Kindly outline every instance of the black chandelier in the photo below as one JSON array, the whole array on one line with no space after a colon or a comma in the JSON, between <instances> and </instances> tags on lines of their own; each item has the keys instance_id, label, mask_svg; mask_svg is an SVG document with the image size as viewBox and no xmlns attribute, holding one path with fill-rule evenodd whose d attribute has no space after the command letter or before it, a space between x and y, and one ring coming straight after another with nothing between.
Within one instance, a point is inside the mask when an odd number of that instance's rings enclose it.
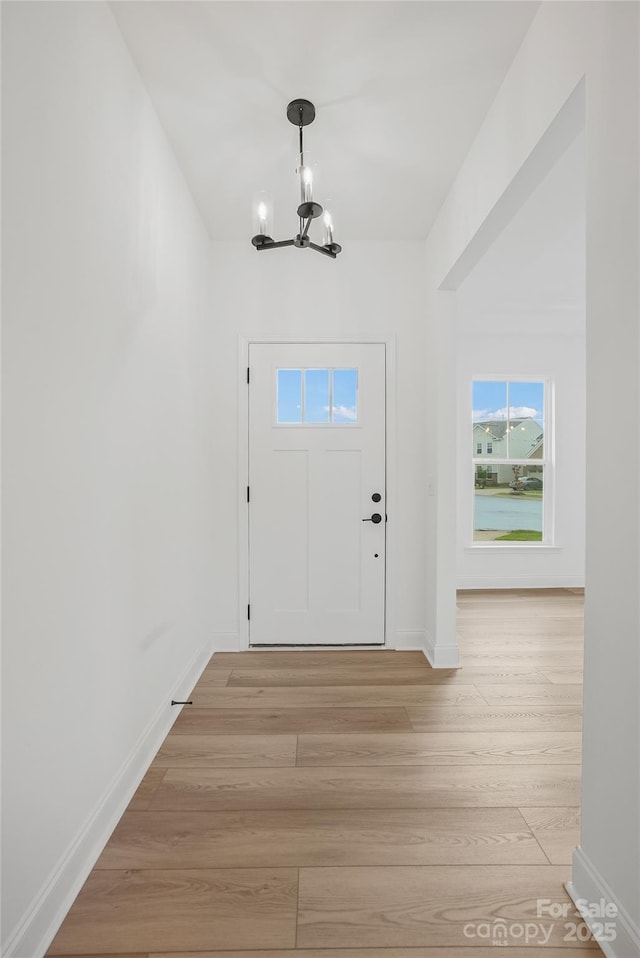
<instances>
[{"instance_id":1,"label":"black chandelier","mask_svg":"<svg viewBox=\"0 0 640 958\"><path fill-rule=\"evenodd\" d=\"M313 199L313 173L311 167L305 163L303 140L303 128L312 123L315 117L315 107L310 101L303 99L295 99L288 104L286 113L289 121L299 128L299 160L297 173L299 177L301 202L297 210L299 221L299 232L293 239L276 241L269 235L272 210L267 196L261 193L254 205L254 226L255 234L250 241L257 250L272 249L293 246L300 248L310 248L335 259L342 248L333 238L333 226L331 214ZM322 216L324 233L322 246L312 242L308 234L312 220Z\"/></svg>"}]
</instances>

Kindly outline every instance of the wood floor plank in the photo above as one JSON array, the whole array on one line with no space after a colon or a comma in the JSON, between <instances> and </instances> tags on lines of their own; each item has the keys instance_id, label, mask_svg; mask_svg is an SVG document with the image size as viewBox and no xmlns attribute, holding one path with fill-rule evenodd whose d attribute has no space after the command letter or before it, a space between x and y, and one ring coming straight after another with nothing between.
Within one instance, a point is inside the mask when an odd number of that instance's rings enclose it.
<instances>
[{"instance_id":1,"label":"wood floor plank","mask_svg":"<svg viewBox=\"0 0 640 958\"><path fill-rule=\"evenodd\" d=\"M146 773L128 806L128 810L143 810L148 808L155 793L166 773L166 768L161 767L154 765Z\"/></svg>"},{"instance_id":2,"label":"wood floor plank","mask_svg":"<svg viewBox=\"0 0 640 958\"><path fill-rule=\"evenodd\" d=\"M198 685L191 695L195 708L263 708L371 708L417 706L449 702L458 705L482 704L484 700L473 685L460 684L448 687L436 686L362 686L283 688L210 688Z\"/></svg>"},{"instance_id":3,"label":"wood floor plank","mask_svg":"<svg viewBox=\"0 0 640 958\"><path fill-rule=\"evenodd\" d=\"M568 630L572 630L574 623L584 623L583 598L568 604L552 603L546 607L535 601L524 603L520 599L510 605L505 605L499 601L491 603L477 603L473 605L457 602L457 623L466 626L475 621L482 627L491 622L495 622L497 627L527 628L532 619L543 623L542 631L548 626L549 631L559 628L565 622Z\"/></svg>"},{"instance_id":4,"label":"wood floor plank","mask_svg":"<svg viewBox=\"0 0 640 958\"><path fill-rule=\"evenodd\" d=\"M386 670L378 667L356 666L341 668L335 667L326 667L283 669L272 668L258 669L232 669L229 681L229 687L292 687L333 686L422 685L447 685L458 680L458 670L444 670L442 676L438 674L440 670L425 668L419 669L393 668Z\"/></svg>"},{"instance_id":5,"label":"wood floor plank","mask_svg":"<svg viewBox=\"0 0 640 958\"><path fill-rule=\"evenodd\" d=\"M522 808L520 811L551 863L558 865L571 865L574 850L580 843L580 809L576 807L564 808Z\"/></svg>"},{"instance_id":6,"label":"wood floor plank","mask_svg":"<svg viewBox=\"0 0 640 958\"><path fill-rule=\"evenodd\" d=\"M232 671L228 683L228 687L280 687L343 686L408 685L417 686L424 685L446 687L453 685L473 685L480 681L486 684L517 684L521 682L532 684L544 684L550 680L541 672L530 669L499 670L477 669L391 669L387 670L353 667L349 669L326 668L304 669L237 669ZM204 673L199 684L201 688L208 684ZM211 675L217 674L217 670L209 670Z\"/></svg>"},{"instance_id":7,"label":"wood floor plank","mask_svg":"<svg viewBox=\"0 0 640 958\"><path fill-rule=\"evenodd\" d=\"M405 708L396 707L392 708L320 708L296 709L290 708L256 709L184 709L171 730L175 734L234 734L243 733L260 734L314 732L341 732L411 731L411 727Z\"/></svg>"},{"instance_id":8,"label":"wood floor plank","mask_svg":"<svg viewBox=\"0 0 640 958\"><path fill-rule=\"evenodd\" d=\"M199 952L157 953L151 954L147 958L472 958L479 954L495 958L495 952L489 952L490 942L479 942L469 947L377 948L300 949L292 950L279 949L278 951L232 951ZM509 946L507 958L596 958L600 954L599 949L594 952L594 946L582 945L568 950L564 948L544 947L544 952L539 954L534 948Z\"/></svg>"},{"instance_id":9,"label":"wood floor plank","mask_svg":"<svg viewBox=\"0 0 640 958\"><path fill-rule=\"evenodd\" d=\"M480 651L476 649L470 650L462 648L461 653L462 668L499 669L520 669L529 668L541 671L551 668L558 667L573 669L581 669L583 665L583 651L566 651L549 649L540 651L514 651L509 649Z\"/></svg>"},{"instance_id":10,"label":"wood floor plank","mask_svg":"<svg viewBox=\"0 0 640 958\"><path fill-rule=\"evenodd\" d=\"M581 747L581 732L446 732L399 734L319 735L300 735L298 739L297 766L367 766L487 764L492 765L517 764L561 764L580 763Z\"/></svg>"},{"instance_id":11,"label":"wood floor plank","mask_svg":"<svg viewBox=\"0 0 640 958\"><path fill-rule=\"evenodd\" d=\"M226 686L232 671L231 669L223 669L219 668L213 669L207 667L202 674L198 682L202 682L205 675L207 676L206 683L212 687L222 687Z\"/></svg>"},{"instance_id":12,"label":"wood floor plank","mask_svg":"<svg viewBox=\"0 0 640 958\"><path fill-rule=\"evenodd\" d=\"M583 681L583 669L559 669L545 669L543 674L554 684L577 684L582 685Z\"/></svg>"},{"instance_id":13,"label":"wood floor plank","mask_svg":"<svg viewBox=\"0 0 640 958\"><path fill-rule=\"evenodd\" d=\"M124 871L92 871L49 950L48 955L65 955L120 952L133 948L140 952L158 951L203 950L214 942L222 948L234 949L263 947L290 948L295 947L297 871L293 869L235 869Z\"/></svg>"},{"instance_id":14,"label":"wood floor plank","mask_svg":"<svg viewBox=\"0 0 640 958\"><path fill-rule=\"evenodd\" d=\"M473 607L457 603L456 622L458 627L467 629L477 623L479 632L489 631L492 623L496 631L515 630L548 636L557 633L561 635L572 635L577 627L584 623L583 600L579 599L575 608L563 607L545 609L534 601L525 606L520 601L511 606L501 606L501 602L487 603L486 609L481 603ZM534 629L534 623L539 623L538 628Z\"/></svg>"},{"instance_id":15,"label":"wood floor plank","mask_svg":"<svg viewBox=\"0 0 640 958\"><path fill-rule=\"evenodd\" d=\"M392 668L432 668L421 651L393 651L389 650L375 651L353 650L318 650L290 651L266 650L268 651L228 652L216 652L208 663L207 669L212 668L234 669L239 668L270 668L287 669L291 668L340 667L365 666L385 669Z\"/></svg>"},{"instance_id":16,"label":"wood floor plank","mask_svg":"<svg viewBox=\"0 0 640 958\"><path fill-rule=\"evenodd\" d=\"M540 864L548 861L516 808L467 809L438 808L425 810L299 810L200 812L135 812L124 815L95 867L99 869L119 869L306 866L444 864Z\"/></svg>"},{"instance_id":17,"label":"wood floor plank","mask_svg":"<svg viewBox=\"0 0 640 958\"><path fill-rule=\"evenodd\" d=\"M458 615L456 630L459 635L472 636L478 639L485 638L528 638L534 642L540 637L547 643L552 637L565 642L571 638L582 639L584 630L583 618L575 618L545 619L532 613L530 618L521 617L512 620L502 616L497 622L494 616L483 618L474 614L465 619L464 615Z\"/></svg>"},{"instance_id":18,"label":"wood floor plank","mask_svg":"<svg viewBox=\"0 0 640 958\"><path fill-rule=\"evenodd\" d=\"M484 706L457 708L447 706L408 708L407 713L413 729L417 732L451 732L483 730L488 731L575 731L581 729L581 709L577 706Z\"/></svg>"},{"instance_id":19,"label":"wood floor plank","mask_svg":"<svg viewBox=\"0 0 640 958\"><path fill-rule=\"evenodd\" d=\"M488 635L481 638L477 635L458 635L458 643L461 649L467 654L480 653L498 655L503 652L510 655L527 657L536 655L540 657L554 652L571 653L575 656L582 656L583 644L582 635L569 639L556 636L549 638L542 636L531 636L511 638L507 636ZM535 668L535 666L521 666L525 668Z\"/></svg>"},{"instance_id":20,"label":"wood floor plank","mask_svg":"<svg viewBox=\"0 0 640 958\"><path fill-rule=\"evenodd\" d=\"M382 767L317 768L313 767L254 769L169 769L151 804L152 810L205 810L347 808L507 807L575 805L579 803L580 766L574 765L472 766Z\"/></svg>"},{"instance_id":21,"label":"wood floor plank","mask_svg":"<svg viewBox=\"0 0 640 958\"><path fill-rule=\"evenodd\" d=\"M561 669L570 672L582 671L582 651L566 650L562 653L552 648L546 649L521 648L513 646L494 647L484 646L480 649L476 646L470 646L461 642L459 646L461 659L460 674L490 673L507 674L511 672L518 674L525 672L545 675L542 685L551 680L546 677L546 673ZM564 655L564 661L558 663L555 658ZM481 656L489 660L483 664L479 661ZM501 655L504 659L502 665L498 664ZM490 679L485 684L492 684Z\"/></svg>"},{"instance_id":22,"label":"wood floor plank","mask_svg":"<svg viewBox=\"0 0 640 958\"><path fill-rule=\"evenodd\" d=\"M574 618L580 620L584 618L582 598L576 597L569 601L561 602L555 600L547 604L543 603L539 598L528 601L521 599L514 600L510 603L504 598L493 601L486 599L473 603L457 602L457 618L459 622L493 620L497 619L502 623L509 623L517 625L521 622L525 623L533 619L544 620L545 630L548 625L552 627L563 621Z\"/></svg>"},{"instance_id":23,"label":"wood floor plank","mask_svg":"<svg viewBox=\"0 0 640 958\"><path fill-rule=\"evenodd\" d=\"M467 682L477 687L481 684L489 685L496 684L545 684L546 676L540 671L528 667L518 668L495 668L491 669L474 667L463 665L457 672L460 682ZM538 681L539 676L543 681Z\"/></svg>"},{"instance_id":24,"label":"wood floor plank","mask_svg":"<svg viewBox=\"0 0 640 958\"><path fill-rule=\"evenodd\" d=\"M487 704L499 706L528 705L582 705L582 687L570 684L562 685L550 683L546 685L529 685L521 684L517 686L478 685L478 690Z\"/></svg>"},{"instance_id":25,"label":"wood floor plank","mask_svg":"<svg viewBox=\"0 0 640 958\"><path fill-rule=\"evenodd\" d=\"M304 868L300 870L298 926L298 948L341 948L367 945L392 948L416 946L465 946L481 940L479 934L474 937L474 927L503 918L508 930L526 921L536 920L537 899L547 898L554 902L570 902L562 884L567 878L565 866L442 866L436 867ZM543 923L549 933L548 944L566 947L564 924L550 920ZM521 941L507 934L506 943L518 945Z\"/></svg>"},{"instance_id":26,"label":"wood floor plank","mask_svg":"<svg viewBox=\"0 0 640 958\"><path fill-rule=\"evenodd\" d=\"M459 637L476 641L485 640L489 643L507 641L523 642L528 641L534 645L540 643L548 646L555 639L560 647L574 647L583 641L584 623L581 618L567 618L560 620L537 619L532 613L531 620L523 619L512 621L507 619L483 618L472 616L466 619L458 615L456 626L456 633Z\"/></svg>"},{"instance_id":27,"label":"wood floor plank","mask_svg":"<svg viewBox=\"0 0 640 958\"><path fill-rule=\"evenodd\" d=\"M506 601L516 598L529 599L533 597L539 597L542 602L550 598L559 599L570 596L579 592L584 593L584 588L580 589L576 587L552 587L531 589L523 587L505 590L500 588L463 589L457 590L457 597L459 601L485 597L489 600L503 595Z\"/></svg>"},{"instance_id":28,"label":"wood floor plank","mask_svg":"<svg viewBox=\"0 0 640 958\"><path fill-rule=\"evenodd\" d=\"M165 739L154 762L163 767L239 767L292 766L296 764L296 754L297 736L292 734L288 735L252 735L180 734L172 733Z\"/></svg>"}]
</instances>

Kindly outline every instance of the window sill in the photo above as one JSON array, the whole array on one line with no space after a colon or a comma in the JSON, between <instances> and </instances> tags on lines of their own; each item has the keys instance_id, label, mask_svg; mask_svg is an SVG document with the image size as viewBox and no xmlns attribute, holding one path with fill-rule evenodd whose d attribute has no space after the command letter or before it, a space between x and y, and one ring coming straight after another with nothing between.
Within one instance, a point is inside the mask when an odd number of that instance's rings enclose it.
<instances>
[{"instance_id":1,"label":"window sill","mask_svg":"<svg viewBox=\"0 0 640 958\"><path fill-rule=\"evenodd\" d=\"M510 555L520 555L527 552L534 552L538 554L555 554L563 551L563 547L533 542L523 542L520 544L513 542L508 545L495 542L482 542L464 547L465 554L482 553L497 553Z\"/></svg>"}]
</instances>

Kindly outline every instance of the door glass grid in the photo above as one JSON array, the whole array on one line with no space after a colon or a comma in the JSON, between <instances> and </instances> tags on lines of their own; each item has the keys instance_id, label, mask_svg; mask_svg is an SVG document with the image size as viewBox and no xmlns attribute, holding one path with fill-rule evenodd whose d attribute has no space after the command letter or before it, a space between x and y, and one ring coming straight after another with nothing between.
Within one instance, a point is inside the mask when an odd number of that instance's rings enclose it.
<instances>
[{"instance_id":1,"label":"door glass grid","mask_svg":"<svg viewBox=\"0 0 640 958\"><path fill-rule=\"evenodd\" d=\"M358 368L316 368L278 368L276 374L276 421L278 425L355 425L358 421Z\"/></svg>"}]
</instances>

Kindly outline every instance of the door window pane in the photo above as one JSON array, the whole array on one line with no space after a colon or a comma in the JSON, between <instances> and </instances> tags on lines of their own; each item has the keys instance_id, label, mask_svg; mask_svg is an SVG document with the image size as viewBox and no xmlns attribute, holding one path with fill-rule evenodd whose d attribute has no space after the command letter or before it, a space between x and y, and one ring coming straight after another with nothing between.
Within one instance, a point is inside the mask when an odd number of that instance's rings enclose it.
<instances>
[{"instance_id":1,"label":"door window pane","mask_svg":"<svg viewBox=\"0 0 640 958\"><path fill-rule=\"evenodd\" d=\"M358 369L307 368L303 369L277 369L277 413L276 422L280 425L297 425L314 424L321 425L342 424L356 424L358 419Z\"/></svg>"},{"instance_id":2,"label":"door window pane","mask_svg":"<svg viewBox=\"0 0 640 958\"><path fill-rule=\"evenodd\" d=\"M294 424L302 422L302 369L277 369L277 424Z\"/></svg>"},{"instance_id":3,"label":"door window pane","mask_svg":"<svg viewBox=\"0 0 640 958\"><path fill-rule=\"evenodd\" d=\"M330 423L329 377L329 369L305 369L304 405L304 423Z\"/></svg>"},{"instance_id":4,"label":"door window pane","mask_svg":"<svg viewBox=\"0 0 640 958\"><path fill-rule=\"evenodd\" d=\"M333 369L333 389L332 422L337 423L356 423L358 418L357 399L357 369Z\"/></svg>"}]
</instances>

